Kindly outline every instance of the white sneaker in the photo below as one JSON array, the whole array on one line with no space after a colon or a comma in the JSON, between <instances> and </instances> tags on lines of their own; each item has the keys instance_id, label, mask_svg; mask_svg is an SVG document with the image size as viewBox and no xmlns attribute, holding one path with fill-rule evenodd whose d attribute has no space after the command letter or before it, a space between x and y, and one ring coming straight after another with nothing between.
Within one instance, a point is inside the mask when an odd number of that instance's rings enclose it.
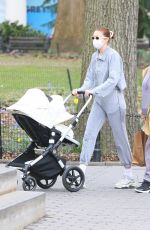
<instances>
[{"instance_id":1,"label":"white sneaker","mask_svg":"<svg viewBox=\"0 0 150 230\"><path fill-rule=\"evenodd\" d=\"M78 167L83 171L83 172L85 176L86 166L85 164L80 164ZM84 183L82 188L85 189L86 189L86 187L85 183Z\"/></svg>"},{"instance_id":2,"label":"white sneaker","mask_svg":"<svg viewBox=\"0 0 150 230\"><path fill-rule=\"evenodd\" d=\"M83 172L85 176L86 166L85 164L80 164L79 167Z\"/></svg>"},{"instance_id":3,"label":"white sneaker","mask_svg":"<svg viewBox=\"0 0 150 230\"><path fill-rule=\"evenodd\" d=\"M82 189L86 189L87 187L84 182Z\"/></svg>"},{"instance_id":4,"label":"white sneaker","mask_svg":"<svg viewBox=\"0 0 150 230\"><path fill-rule=\"evenodd\" d=\"M134 179L130 179L125 177L126 178L121 179L120 181L116 183L114 187L118 189L123 189L128 188L126 189L130 188L134 188L138 185L137 184Z\"/></svg>"}]
</instances>

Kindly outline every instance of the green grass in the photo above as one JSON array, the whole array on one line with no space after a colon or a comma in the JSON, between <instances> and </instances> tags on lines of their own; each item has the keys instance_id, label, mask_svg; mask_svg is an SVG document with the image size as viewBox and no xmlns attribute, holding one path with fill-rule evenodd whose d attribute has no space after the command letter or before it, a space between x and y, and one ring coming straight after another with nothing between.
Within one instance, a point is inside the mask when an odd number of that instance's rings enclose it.
<instances>
[{"instance_id":1,"label":"green grass","mask_svg":"<svg viewBox=\"0 0 150 230\"><path fill-rule=\"evenodd\" d=\"M75 60L77 61L72 60L62 59L51 59L44 57L36 57L29 55L27 55L16 58L9 56L4 55L3 57L1 54L0 59L0 98L2 103L8 105L15 101L24 94L27 89L37 87L41 89L46 91L46 93L51 94L52 92L57 94L58 93L68 91L70 90L67 72L67 68L69 69L71 77L72 83L73 88L79 87L80 83L81 60Z\"/></svg>"},{"instance_id":2,"label":"green grass","mask_svg":"<svg viewBox=\"0 0 150 230\"><path fill-rule=\"evenodd\" d=\"M0 99L3 106L7 106L18 100L26 91L27 89L36 87L40 88L50 95L55 93L60 94L68 93L70 88L69 89L69 84L67 74L67 67L70 71L73 88L79 87L80 83L81 63L81 59L70 59L50 58L41 54L35 56L35 54L24 54L23 56L19 56L5 55L1 54L0 57ZM138 69L137 74L138 99L138 104L140 104L141 93L142 77L141 69Z\"/></svg>"}]
</instances>

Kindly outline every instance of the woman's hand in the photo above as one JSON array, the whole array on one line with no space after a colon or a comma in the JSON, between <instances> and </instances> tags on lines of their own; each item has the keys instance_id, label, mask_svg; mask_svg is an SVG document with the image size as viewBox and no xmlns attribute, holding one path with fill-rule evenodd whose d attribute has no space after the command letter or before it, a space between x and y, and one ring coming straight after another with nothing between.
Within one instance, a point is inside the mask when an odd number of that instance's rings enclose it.
<instances>
[{"instance_id":1,"label":"woman's hand","mask_svg":"<svg viewBox=\"0 0 150 230\"><path fill-rule=\"evenodd\" d=\"M145 121L146 117L146 115L142 113L141 116L142 121Z\"/></svg>"},{"instance_id":2,"label":"woman's hand","mask_svg":"<svg viewBox=\"0 0 150 230\"><path fill-rule=\"evenodd\" d=\"M73 89L72 92L73 97L74 96L78 96L77 90L79 89Z\"/></svg>"},{"instance_id":3,"label":"woman's hand","mask_svg":"<svg viewBox=\"0 0 150 230\"><path fill-rule=\"evenodd\" d=\"M146 119L146 115L142 113L141 116L141 125L142 127L145 123Z\"/></svg>"},{"instance_id":4,"label":"woman's hand","mask_svg":"<svg viewBox=\"0 0 150 230\"><path fill-rule=\"evenodd\" d=\"M72 95L75 96L79 96L78 91L78 89L73 89L72 91ZM89 95L92 94L91 90L85 90L85 94L84 92L85 97L91 96Z\"/></svg>"},{"instance_id":5,"label":"woman's hand","mask_svg":"<svg viewBox=\"0 0 150 230\"><path fill-rule=\"evenodd\" d=\"M91 95L92 94L91 90L85 90L85 95L86 97Z\"/></svg>"}]
</instances>

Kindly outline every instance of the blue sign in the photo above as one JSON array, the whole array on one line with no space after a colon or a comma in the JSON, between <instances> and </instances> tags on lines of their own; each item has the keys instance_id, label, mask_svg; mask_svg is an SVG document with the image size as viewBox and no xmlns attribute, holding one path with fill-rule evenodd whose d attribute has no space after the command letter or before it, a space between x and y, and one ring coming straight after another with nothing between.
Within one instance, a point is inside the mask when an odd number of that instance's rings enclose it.
<instances>
[{"instance_id":1,"label":"blue sign","mask_svg":"<svg viewBox=\"0 0 150 230\"><path fill-rule=\"evenodd\" d=\"M43 0L27 0L27 24L31 26L34 29L41 32L46 35L46 36L51 37L53 33L53 26L56 19L56 11L54 7L55 4L57 4L57 0L51 0L46 2L49 2L44 4L45 1Z\"/></svg>"}]
</instances>

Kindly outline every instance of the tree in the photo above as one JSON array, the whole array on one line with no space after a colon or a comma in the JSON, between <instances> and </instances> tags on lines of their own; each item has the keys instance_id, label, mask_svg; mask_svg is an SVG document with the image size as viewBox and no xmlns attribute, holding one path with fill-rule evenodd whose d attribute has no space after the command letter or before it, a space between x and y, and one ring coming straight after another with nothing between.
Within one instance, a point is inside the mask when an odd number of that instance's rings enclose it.
<instances>
[{"instance_id":1,"label":"tree","mask_svg":"<svg viewBox=\"0 0 150 230\"><path fill-rule=\"evenodd\" d=\"M150 10L150 1L148 0L139 0L139 10L138 25L138 38L144 38L142 37L148 33L150 33L150 18L148 14L148 13Z\"/></svg>"},{"instance_id":2,"label":"tree","mask_svg":"<svg viewBox=\"0 0 150 230\"><path fill-rule=\"evenodd\" d=\"M122 0L85 0L85 10L84 45L82 61L82 69L81 84L83 83L93 50L91 38L92 34L95 30L95 29L99 28L103 26L107 27L114 31L115 35L115 39L112 43L112 47L118 51L122 57L124 62L124 66L125 74L127 82L126 99L127 105L127 113L133 116L130 125L129 131L130 139L132 139L133 133L137 124L136 123L136 117L132 115L136 114L137 110L136 100L137 98L136 72L137 64L136 58L137 54L137 45L136 41L137 39L138 17L138 6L139 8L138 0L130 0L126 1ZM84 124L81 120L80 125Z\"/></svg>"},{"instance_id":3,"label":"tree","mask_svg":"<svg viewBox=\"0 0 150 230\"><path fill-rule=\"evenodd\" d=\"M84 1L82 0L72 0L74 1L68 0L59 0L58 2L57 15L56 23L52 43L52 47L56 47L57 44L59 44L59 48L61 52L68 51L72 51L81 52L81 50L83 39L83 28L84 22L83 24L84 18Z\"/></svg>"},{"instance_id":4,"label":"tree","mask_svg":"<svg viewBox=\"0 0 150 230\"><path fill-rule=\"evenodd\" d=\"M81 51L82 43L83 45L83 41L84 29L83 31L84 24L85 0L73 0L75 1L67 0L59 0L58 3L58 8L57 13L58 15L56 24L55 28L55 32L53 40L55 45L58 43L60 44L60 49L64 51ZM150 17L149 19L148 13L150 10L150 0L139 0L139 7L138 34L138 38L143 37L143 35L149 33ZM56 8L57 4L51 5L52 0L43 0L43 5L50 7L51 10L56 10ZM113 5L113 2L109 0L109 4ZM51 27L51 23L54 25L54 21L53 21L49 24ZM101 4L101 0L99 2L99 4ZM94 1L91 1L92 5ZM108 1L106 1L106 5L107 3Z\"/></svg>"}]
</instances>

